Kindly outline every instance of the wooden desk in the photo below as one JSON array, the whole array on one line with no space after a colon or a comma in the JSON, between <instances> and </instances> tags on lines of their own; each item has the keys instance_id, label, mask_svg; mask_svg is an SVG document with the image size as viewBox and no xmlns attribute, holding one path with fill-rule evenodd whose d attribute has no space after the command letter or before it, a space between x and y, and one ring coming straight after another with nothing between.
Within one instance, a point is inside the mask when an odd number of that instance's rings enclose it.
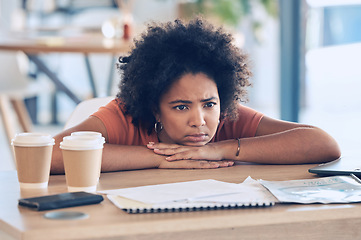
<instances>
[{"instance_id":1,"label":"wooden desk","mask_svg":"<svg viewBox=\"0 0 361 240\"><path fill-rule=\"evenodd\" d=\"M361 239L361 204L312 205L290 204L278 204L274 207L264 208L251 208L228 210L218 210L194 212L127 214L113 205L107 198L101 204L63 209L69 211L80 211L90 215L89 219L77 220L50 220L43 218L44 212L38 212L18 207L17 200L21 197L28 197L65 192L66 188L64 175L52 176L47 190L20 191L15 172L0 172L0 232L0 239L22 239L26 240L57 239L182 239L290 239ZM313 165L278 166L274 165L239 165L229 168L206 170L168 170L154 169L101 174L98 190L101 190L136 186L213 178L218 180L239 183L249 176L255 179L276 180L285 180L309 178L314 178L306 170Z\"/></svg>"},{"instance_id":2,"label":"wooden desk","mask_svg":"<svg viewBox=\"0 0 361 240\"><path fill-rule=\"evenodd\" d=\"M122 39L105 39L100 32L86 32L79 29L62 29L64 30L50 31L35 31L13 32L0 32L0 50L22 51L28 55L29 59L37 65L38 69L47 75L51 81L53 81L57 89L58 90L63 92L72 100L77 104L81 101L67 86L65 86L55 73L49 69L45 62L40 59L39 54L50 53L62 53L66 52L71 53L80 53L85 55L85 63L87 68L88 74L94 97L96 97L97 93L92 73L88 56L91 53L110 53L114 56L120 53L125 53L129 51L131 43ZM111 75L108 76L110 80L114 71L111 71ZM111 70L114 70L114 66L112 63ZM108 92L110 87L108 82Z\"/></svg>"}]
</instances>

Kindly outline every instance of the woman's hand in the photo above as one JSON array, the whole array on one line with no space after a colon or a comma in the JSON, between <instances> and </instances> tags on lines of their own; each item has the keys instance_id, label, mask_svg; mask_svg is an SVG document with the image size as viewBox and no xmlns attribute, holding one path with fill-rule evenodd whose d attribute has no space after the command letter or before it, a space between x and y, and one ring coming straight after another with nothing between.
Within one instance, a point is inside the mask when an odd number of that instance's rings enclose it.
<instances>
[{"instance_id":1,"label":"woman's hand","mask_svg":"<svg viewBox=\"0 0 361 240\"><path fill-rule=\"evenodd\" d=\"M194 160L199 162L203 160L218 162L232 162L232 166L234 161L221 161L224 159L222 151L221 142L215 143L209 143L203 146L187 146L175 144L159 143L152 143L152 142L147 145L148 149L152 149L154 153L161 155L167 156L166 159L167 161L184 160Z\"/></svg>"},{"instance_id":2,"label":"woman's hand","mask_svg":"<svg viewBox=\"0 0 361 240\"><path fill-rule=\"evenodd\" d=\"M184 169L206 169L221 168L233 166L234 162L232 161L217 161L197 160L186 160L170 161L164 160L159 164L158 168L164 168L169 169L173 168Z\"/></svg>"}]
</instances>

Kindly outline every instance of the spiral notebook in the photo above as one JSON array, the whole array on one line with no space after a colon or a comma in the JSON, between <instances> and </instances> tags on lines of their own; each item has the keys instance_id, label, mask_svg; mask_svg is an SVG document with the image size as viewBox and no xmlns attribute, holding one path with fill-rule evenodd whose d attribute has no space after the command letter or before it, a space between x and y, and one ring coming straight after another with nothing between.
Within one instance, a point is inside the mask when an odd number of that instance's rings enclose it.
<instances>
[{"instance_id":1,"label":"spiral notebook","mask_svg":"<svg viewBox=\"0 0 361 240\"><path fill-rule=\"evenodd\" d=\"M107 195L108 199L117 207L129 213L143 213L166 212L181 212L211 210L229 209L253 207L269 207L274 205L277 200L269 191L258 182L249 177L244 182L239 184L223 182L212 179L154 185L131 188L118 189L103 191L99 192Z\"/></svg>"}]
</instances>

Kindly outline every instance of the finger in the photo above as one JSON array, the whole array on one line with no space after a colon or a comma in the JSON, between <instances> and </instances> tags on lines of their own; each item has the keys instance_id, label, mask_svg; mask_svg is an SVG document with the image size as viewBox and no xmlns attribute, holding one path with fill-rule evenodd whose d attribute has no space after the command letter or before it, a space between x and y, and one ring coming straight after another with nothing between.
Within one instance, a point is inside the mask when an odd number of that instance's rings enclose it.
<instances>
[{"instance_id":1,"label":"finger","mask_svg":"<svg viewBox=\"0 0 361 240\"><path fill-rule=\"evenodd\" d=\"M193 160L185 160L169 161L176 164L174 165L184 166L182 165L186 162L190 163L194 165L194 164L199 165L191 168L221 168L230 167L234 165L234 161L225 160L221 161L203 160L195 159L191 159ZM198 164L197 164L193 162L198 162Z\"/></svg>"},{"instance_id":2,"label":"finger","mask_svg":"<svg viewBox=\"0 0 361 240\"><path fill-rule=\"evenodd\" d=\"M167 149L178 148L181 146L177 144L173 144L159 143L149 142L147 145L148 148L151 149Z\"/></svg>"},{"instance_id":3,"label":"finger","mask_svg":"<svg viewBox=\"0 0 361 240\"><path fill-rule=\"evenodd\" d=\"M234 162L232 161L220 161L218 162L220 165L220 167L230 167L234 165Z\"/></svg>"},{"instance_id":4,"label":"finger","mask_svg":"<svg viewBox=\"0 0 361 240\"><path fill-rule=\"evenodd\" d=\"M203 161L189 160L182 160L178 161L170 162L165 161L160 164L159 168L174 168L193 169L209 169L216 168L220 167L219 163L211 161L207 161L201 160Z\"/></svg>"},{"instance_id":5,"label":"finger","mask_svg":"<svg viewBox=\"0 0 361 240\"><path fill-rule=\"evenodd\" d=\"M167 161L184 160L192 160L190 159L197 160L201 160L199 159L206 160L221 160L219 159L213 159L208 156L207 158L207 152L206 152L200 148L192 147L190 148L181 148L175 149L172 151L165 151L169 154L166 155L170 155L166 158Z\"/></svg>"},{"instance_id":6,"label":"finger","mask_svg":"<svg viewBox=\"0 0 361 240\"><path fill-rule=\"evenodd\" d=\"M184 147L180 147L182 148L175 148L159 149L157 148L153 149L154 153L161 155L166 155L170 156L171 155L183 153L190 150L191 149ZM181 154L183 155L178 156L182 158L177 158L178 160L181 159L191 159L189 158L185 158L186 155L185 154ZM175 157L174 161L176 159Z\"/></svg>"},{"instance_id":7,"label":"finger","mask_svg":"<svg viewBox=\"0 0 361 240\"><path fill-rule=\"evenodd\" d=\"M198 167L197 168L203 169L208 168L216 168L220 167L220 164L218 162L210 161L202 161L192 160L188 160L186 161L192 164L194 164Z\"/></svg>"},{"instance_id":8,"label":"finger","mask_svg":"<svg viewBox=\"0 0 361 240\"><path fill-rule=\"evenodd\" d=\"M168 161L187 160L188 160L195 159L193 160L199 159L203 159L197 156L194 156L194 159L193 156L188 152L180 152L182 153L178 153L168 154L168 158L167 156L166 159Z\"/></svg>"},{"instance_id":9,"label":"finger","mask_svg":"<svg viewBox=\"0 0 361 240\"><path fill-rule=\"evenodd\" d=\"M228 161L228 166L232 166L236 163L234 161Z\"/></svg>"}]
</instances>

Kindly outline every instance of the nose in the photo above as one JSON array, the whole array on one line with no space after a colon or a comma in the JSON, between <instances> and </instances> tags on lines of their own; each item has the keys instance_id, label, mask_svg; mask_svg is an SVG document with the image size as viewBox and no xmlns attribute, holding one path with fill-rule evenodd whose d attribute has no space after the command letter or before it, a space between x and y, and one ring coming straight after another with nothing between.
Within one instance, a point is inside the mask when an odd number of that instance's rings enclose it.
<instances>
[{"instance_id":1,"label":"nose","mask_svg":"<svg viewBox=\"0 0 361 240\"><path fill-rule=\"evenodd\" d=\"M189 125L192 127L198 127L202 126L206 124L205 117L203 112L202 109L200 109L196 108L195 110L194 108L192 112L191 110L191 115L189 121Z\"/></svg>"}]
</instances>

